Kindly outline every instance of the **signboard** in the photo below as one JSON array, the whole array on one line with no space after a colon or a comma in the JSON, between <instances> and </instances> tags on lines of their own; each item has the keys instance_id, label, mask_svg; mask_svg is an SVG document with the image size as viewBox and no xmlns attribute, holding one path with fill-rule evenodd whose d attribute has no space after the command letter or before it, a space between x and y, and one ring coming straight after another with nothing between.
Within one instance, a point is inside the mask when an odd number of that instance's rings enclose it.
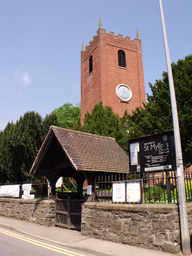
<instances>
[{"instance_id":1,"label":"signboard","mask_svg":"<svg viewBox=\"0 0 192 256\"><path fill-rule=\"evenodd\" d=\"M20 189L20 185L4 185L0 186L0 197L19 197Z\"/></svg>"},{"instance_id":2,"label":"signboard","mask_svg":"<svg viewBox=\"0 0 192 256\"><path fill-rule=\"evenodd\" d=\"M92 193L92 185L87 185L87 195L91 195Z\"/></svg>"},{"instance_id":3,"label":"signboard","mask_svg":"<svg viewBox=\"0 0 192 256\"><path fill-rule=\"evenodd\" d=\"M173 130L165 132L135 139L129 141L130 163L130 172L132 173L142 171L142 172L159 171L170 169L175 170L175 150L174 143Z\"/></svg>"},{"instance_id":4,"label":"signboard","mask_svg":"<svg viewBox=\"0 0 192 256\"><path fill-rule=\"evenodd\" d=\"M126 182L126 202L141 202L141 186L140 181L133 181L129 182Z\"/></svg>"},{"instance_id":5,"label":"signboard","mask_svg":"<svg viewBox=\"0 0 192 256\"><path fill-rule=\"evenodd\" d=\"M112 186L112 201L115 202L125 202L125 183L113 183Z\"/></svg>"}]
</instances>

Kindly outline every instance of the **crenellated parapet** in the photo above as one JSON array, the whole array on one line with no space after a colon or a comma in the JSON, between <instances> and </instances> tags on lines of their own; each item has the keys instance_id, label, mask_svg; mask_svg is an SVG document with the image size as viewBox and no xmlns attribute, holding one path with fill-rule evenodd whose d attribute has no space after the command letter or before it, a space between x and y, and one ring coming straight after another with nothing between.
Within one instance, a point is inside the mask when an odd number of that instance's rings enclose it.
<instances>
[{"instance_id":1,"label":"crenellated parapet","mask_svg":"<svg viewBox=\"0 0 192 256\"><path fill-rule=\"evenodd\" d=\"M101 40L100 38L102 35L102 40L106 40L106 43L113 44L121 45L123 44L127 49L131 48L131 50L133 50L141 39L140 38L139 30L137 28L136 37L134 40L130 39L132 38L127 36L124 38L122 34L115 35L115 33L113 32L106 33L106 30L102 28L101 18L99 21L99 28L96 36L95 34L91 41L90 39L88 46L87 44L85 47L86 48L81 50L84 51L89 51L89 49L93 47L95 43L97 44L99 39L100 40Z\"/></svg>"}]
</instances>

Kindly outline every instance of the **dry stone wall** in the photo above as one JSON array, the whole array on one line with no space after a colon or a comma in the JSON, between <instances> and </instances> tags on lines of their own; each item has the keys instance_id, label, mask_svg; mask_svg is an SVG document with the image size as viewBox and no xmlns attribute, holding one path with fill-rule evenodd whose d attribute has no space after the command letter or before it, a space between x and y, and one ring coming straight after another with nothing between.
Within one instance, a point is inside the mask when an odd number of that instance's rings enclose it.
<instances>
[{"instance_id":1,"label":"dry stone wall","mask_svg":"<svg viewBox=\"0 0 192 256\"><path fill-rule=\"evenodd\" d=\"M88 202L83 205L82 214L81 233L88 236L110 241L137 246L145 248L158 250L177 254L180 250L180 230L178 209L177 205L159 205L117 204L98 203Z\"/></svg>"},{"instance_id":2,"label":"dry stone wall","mask_svg":"<svg viewBox=\"0 0 192 256\"><path fill-rule=\"evenodd\" d=\"M53 226L55 222L55 201L53 200L43 200L29 199L31 200L23 199L16 199L4 198L0 198L0 215L3 216L15 218L39 224L46 226Z\"/></svg>"}]
</instances>

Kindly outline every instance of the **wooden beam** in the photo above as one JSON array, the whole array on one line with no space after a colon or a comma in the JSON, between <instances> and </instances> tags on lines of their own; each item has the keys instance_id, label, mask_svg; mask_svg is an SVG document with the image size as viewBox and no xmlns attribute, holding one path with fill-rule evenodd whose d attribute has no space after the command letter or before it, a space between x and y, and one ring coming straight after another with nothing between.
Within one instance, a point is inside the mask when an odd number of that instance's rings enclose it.
<instances>
[{"instance_id":1,"label":"wooden beam","mask_svg":"<svg viewBox=\"0 0 192 256\"><path fill-rule=\"evenodd\" d=\"M71 167L71 164L69 162L65 162L65 163L60 164L56 166L52 167L52 170L55 170L53 171L57 170L57 171Z\"/></svg>"},{"instance_id":2,"label":"wooden beam","mask_svg":"<svg viewBox=\"0 0 192 256\"><path fill-rule=\"evenodd\" d=\"M53 170L51 169L39 169L38 172L39 174L43 173L41 174L49 174L53 173Z\"/></svg>"}]
</instances>

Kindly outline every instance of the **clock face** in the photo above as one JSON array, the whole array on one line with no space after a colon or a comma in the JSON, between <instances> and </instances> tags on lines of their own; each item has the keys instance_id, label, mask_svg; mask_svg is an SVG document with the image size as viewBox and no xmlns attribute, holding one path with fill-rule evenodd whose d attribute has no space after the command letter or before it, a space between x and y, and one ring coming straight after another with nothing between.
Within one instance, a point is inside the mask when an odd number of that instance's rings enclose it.
<instances>
[{"instance_id":1,"label":"clock face","mask_svg":"<svg viewBox=\"0 0 192 256\"><path fill-rule=\"evenodd\" d=\"M116 93L119 98L123 101L129 101L131 99L132 95L131 89L126 85L125 84L121 84L117 86L116 89Z\"/></svg>"}]
</instances>

